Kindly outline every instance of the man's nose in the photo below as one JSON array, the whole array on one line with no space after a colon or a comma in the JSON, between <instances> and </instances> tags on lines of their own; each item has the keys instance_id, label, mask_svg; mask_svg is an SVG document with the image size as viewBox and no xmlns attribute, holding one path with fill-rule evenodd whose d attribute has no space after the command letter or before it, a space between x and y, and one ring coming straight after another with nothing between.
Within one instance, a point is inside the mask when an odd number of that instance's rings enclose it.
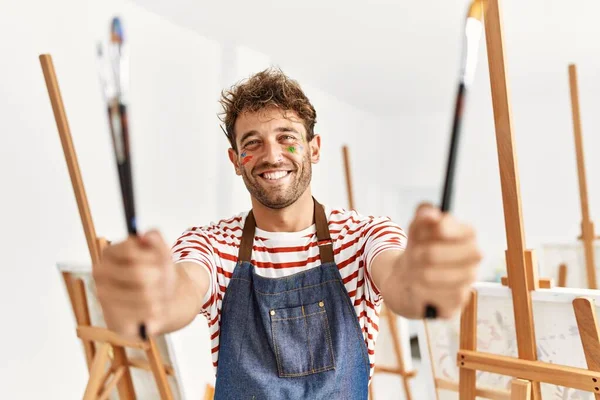
<instances>
[{"instance_id":1,"label":"man's nose","mask_svg":"<svg viewBox=\"0 0 600 400\"><path fill-rule=\"evenodd\" d=\"M283 146L276 142L268 141L265 144L265 150L264 161L268 162L272 164L275 164L281 161L282 159Z\"/></svg>"}]
</instances>

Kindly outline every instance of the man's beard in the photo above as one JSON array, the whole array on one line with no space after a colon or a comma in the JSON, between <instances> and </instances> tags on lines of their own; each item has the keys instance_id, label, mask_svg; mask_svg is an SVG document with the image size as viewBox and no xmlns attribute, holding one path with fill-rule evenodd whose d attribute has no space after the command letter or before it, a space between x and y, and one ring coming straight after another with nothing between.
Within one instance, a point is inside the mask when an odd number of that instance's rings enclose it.
<instances>
[{"instance_id":1,"label":"man's beard","mask_svg":"<svg viewBox=\"0 0 600 400\"><path fill-rule=\"evenodd\" d=\"M286 163L281 163L275 164L265 163L255 166L253 170L260 171L264 171L270 169L279 169L283 168L290 169L294 169L290 172L292 180L286 185L282 187L272 187L264 188L259 181L264 178L262 178L245 169L242 169L242 176L247 189L254 198L266 207L273 209L282 209L291 205L297 201L306 190L310 183L312 174L312 166L309 160L303 156L302 165L290 165Z\"/></svg>"}]
</instances>

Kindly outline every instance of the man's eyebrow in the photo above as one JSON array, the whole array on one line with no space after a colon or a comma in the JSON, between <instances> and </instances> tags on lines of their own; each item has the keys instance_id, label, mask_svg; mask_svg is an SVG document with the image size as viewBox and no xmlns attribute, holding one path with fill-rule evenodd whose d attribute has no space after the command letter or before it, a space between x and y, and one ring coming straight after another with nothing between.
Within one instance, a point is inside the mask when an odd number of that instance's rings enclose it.
<instances>
[{"instance_id":1,"label":"man's eyebrow","mask_svg":"<svg viewBox=\"0 0 600 400\"><path fill-rule=\"evenodd\" d=\"M275 130L277 132L291 132L296 134L302 136L301 133L292 127L286 126L276 127ZM259 135L258 131L254 130L252 130L245 133L241 136L240 143L242 143L250 137Z\"/></svg>"},{"instance_id":2,"label":"man's eyebrow","mask_svg":"<svg viewBox=\"0 0 600 400\"><path fill-rule=\"evenodd\" d=\"M254 136L258 135L258 132L256 130L252 130L248 132L247 132L241 136L240 143L242 143L247 139L252 136Z\"/></svg>"},{"instance_id":3,"label":"man's eyebrow","mask_svg":"<svg viewBox=\"0 0 600 400\"><path fill-rule=\"evenodd\" d=\"M297 130L292 127L282 126L284 127L279 127L274 130L277 132L292 132L297 134L300 135L300 134Z\"/></svg>"}]
</instances>

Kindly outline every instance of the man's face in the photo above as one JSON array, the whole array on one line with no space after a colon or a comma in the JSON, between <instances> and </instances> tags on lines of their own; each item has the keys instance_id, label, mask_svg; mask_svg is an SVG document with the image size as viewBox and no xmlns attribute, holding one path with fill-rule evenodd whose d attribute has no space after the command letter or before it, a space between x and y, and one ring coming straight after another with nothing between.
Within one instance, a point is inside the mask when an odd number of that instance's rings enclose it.
<instances>
[{"instance_id":1,"label":"man's face","mask_svg":"<svg viewBox=\"0 0 600 400\"><path fill-rule=\"evenodd\" d=\"M320 137L316 135L310 143L305 139L307 134L301 119L292 111L283 112L276 108L270 108L254 113L244 113L237 118L234 128L238 151L229 150L229 156L235 168L237 174L242 176L249 193L264 206L275 209L284 208L294 203L306 190L310 184L312 171L311 164L319 161L320 147Z\"/></svg>"}]
</instances>

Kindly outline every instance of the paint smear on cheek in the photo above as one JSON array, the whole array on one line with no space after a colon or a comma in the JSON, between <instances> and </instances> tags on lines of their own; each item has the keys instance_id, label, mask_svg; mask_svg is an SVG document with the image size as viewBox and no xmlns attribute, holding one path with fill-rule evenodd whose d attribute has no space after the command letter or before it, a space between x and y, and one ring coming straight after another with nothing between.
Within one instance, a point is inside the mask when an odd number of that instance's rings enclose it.
<instances>
[{"instance_id":1,"label":"paint smear on cheek","mask_svg":"<svg viewBox=\"0 0 600 400\"><path fill-rule=\"evenodd\" d=\"M242 165L246 165L248 162L252 160L253 156L248 156L246 152L245 152L241 154L242 160Z\"/></svg>"},{"instance_id":2,"label":"paint smear on cheek","mask_svg":"<svg viewBox=\"0 0 600 400\"><path fill-rule=\"evenodd\" d=\"M289 146L287 149L289 152L293 154L296 153L296 147L294 146Z\"/></svg>"}]
</instances>

